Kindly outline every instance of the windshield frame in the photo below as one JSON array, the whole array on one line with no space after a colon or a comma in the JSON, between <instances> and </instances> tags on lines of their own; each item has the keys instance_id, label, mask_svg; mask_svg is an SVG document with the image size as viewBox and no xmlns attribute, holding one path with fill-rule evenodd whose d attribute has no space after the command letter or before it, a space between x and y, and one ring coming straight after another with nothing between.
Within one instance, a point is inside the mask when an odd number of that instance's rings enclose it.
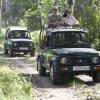
<instances>
[{"instance_id":1,"label":"windshield frame","mask_svg":"<svg viewBox=\"0 0 100 100\"><path fill-rule=\"evenodd\" d=\"M82 31L57 31L59 32L52 32L51 45L52 48L86 48L84 47L89 48L89 46L90 48L89 43L88 39L89 40L88 38L88 34L86 32ZM57 34L62 33L60 34L64 33L67 34L71 34L71 32L74 34L78 34L77 33L80 35L84 34L85 38L84 41L81 42L84 42L84 45L78 46L81 44L77 45L73 45L74 43L73 44L61 45L57 46L59 45L52 45L54 44L54 40L52 39L54 39L54 35ZM81 36L81 38L82 38L82 37Z\"/></svg>"},{"instance_id":2,"label":"windshield frame","mask_svg":"<svg viewBox=\"0 0 100 100\"><path fill-rule=\"evenodd\" d=\"M14 31L10 31L8 34L8 37L11 39L31 39L31 36L29 31L27 30L12 30ZM16 36L19 35L21 36Z\"/></svg>"}]
</instances>

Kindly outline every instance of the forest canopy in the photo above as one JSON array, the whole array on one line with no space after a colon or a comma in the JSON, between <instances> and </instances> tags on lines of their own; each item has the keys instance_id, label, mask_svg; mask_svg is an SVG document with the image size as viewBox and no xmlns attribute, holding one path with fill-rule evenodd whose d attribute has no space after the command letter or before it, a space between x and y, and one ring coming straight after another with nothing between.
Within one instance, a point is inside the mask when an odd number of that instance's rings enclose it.
<instances>
[{"instance_id":1,"label":"forest canopy","mask_svg":"<svg viewBox=\"0 0 100 100\"><path fill-rule=\"evenodd\" d=\"M52 8L55 4L59 6L59 11L60 9L61 14L63 14L65 9L70 5L74 5L73 10L74 8L74 15L79 22L80 22L80 26L88 29L91 37L94 43L95 39L100 39L100 29L99 31L100 23L100 0L19 0L1 0L1 13L2 17L1 18L2 22L2 26L5 27L9 25L20 25L27 26L31 31L35 31L40 29L41 27L45 22L45 20L49 12L51 12Z\"/></svg>"}]
</instances>

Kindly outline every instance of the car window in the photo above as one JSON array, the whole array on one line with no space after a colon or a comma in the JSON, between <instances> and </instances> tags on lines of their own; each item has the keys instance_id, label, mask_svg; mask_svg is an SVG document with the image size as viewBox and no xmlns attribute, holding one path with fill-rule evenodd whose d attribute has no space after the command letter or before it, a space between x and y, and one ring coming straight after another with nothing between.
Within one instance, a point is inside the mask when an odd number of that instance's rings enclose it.
<instances>
[{"instance_id":1,"label":"car window","mask_svg":"<svg viewBox=\"0 0 100 100\"><path fill-rule=\"evenodd\" d=\"M75 32L71 31L73 32L58 32L53 34L53 45L57 45L64 46L68 44L70 44L68 45L74 44L78 42L85 42L86 38L86 36L84 32L83 33L81 32Z\"/></svg>"},{"instance_id":2,"label":"car window","mask_svg":"<svg viewBox=\"0 0 100 100\"><path fill-rule=\"evenodd\" d=\"M14 38L12 39L17 38L21 38L26 39L31 38L30 33L27 31L11 31L9 34L9 38Z\"/></svg>"}]
</instances>

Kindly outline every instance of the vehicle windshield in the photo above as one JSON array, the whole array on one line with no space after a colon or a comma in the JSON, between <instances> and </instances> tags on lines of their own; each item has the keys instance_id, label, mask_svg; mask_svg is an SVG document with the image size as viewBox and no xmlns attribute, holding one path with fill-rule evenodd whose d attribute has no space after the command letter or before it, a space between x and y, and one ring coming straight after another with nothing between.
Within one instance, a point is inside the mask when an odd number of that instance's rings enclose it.
<instances>
[{"instance_id":1,"label":"vehicle windshield","mask_svg":"<svg viewBox=\"0 0 100 100\"><path fill-rule=\"evenodd\" d=\"M67 48L71 47L75 48L80 47L78 48L83 47L89 47L87 41L88 40L85 32L81 32L77 31L79 32L76 31L72 32L74 31L70 32L72 31L68 32L57 32L53 33L52 37L53 41L52 39L53 43L52 41L52 47L60 48L61 47L62 48L69 47Z\"/></svg>"},{"instance_id":2,"label":"vehicle windshield","mask_svg":"<svg viewBox=\"0 0 100 100\"><path fill-rule=\"evenodd\" d=\"M31 37L29 32L27 31L15 30L16 31L11 31L8 35L8 37L12 39L17 39L15 38L19 39L17 38L26 39L30 39Z\"/></svg>"}]
</instances>

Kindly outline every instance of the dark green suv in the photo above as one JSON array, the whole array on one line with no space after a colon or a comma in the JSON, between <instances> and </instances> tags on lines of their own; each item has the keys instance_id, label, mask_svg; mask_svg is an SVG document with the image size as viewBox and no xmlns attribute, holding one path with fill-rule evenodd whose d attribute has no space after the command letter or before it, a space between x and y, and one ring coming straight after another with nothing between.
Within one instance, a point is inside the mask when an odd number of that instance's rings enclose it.
<instances>
[{"instance_id":1,"label":"dark green suv","mask_svg":"<svg viewBox=\"0 0 100 100\"><path fill-rule=\"evenodd\" d=\"M45 33L40 36L41 37L40 42L40 47L37 59L37 69L39 73L40 76L45 76L46 74L46 70L49 70L50 74L51 75L49 75L51 79L53 84L55 85L60 84L65 80L66 80L74 76L75 75L82 74L86 74L92 77L95 82L99 82L100 80L100 57L98 51L90 47L90 45L88 33L81 29L60 28L59 28L55 29L47 29Z\"/></svg>"},{"instance_id":2,"label":"dark green suv","mask_svg":"<svg viewBox=\"0 0 100 100\"><path fill-rule=\"evenodd\" d=\"M31 38L30 32L28 31L26 27L14 26L9 26L11 27L7 28L5 36L4 48L4 52L5 54L9 54L9 56L14 56L14 55L17 51L18 53L23 52L26 56L26 54L31 53L29 54L33 57L35 53L35 46Z\"/></svg>"}]
</instances>

